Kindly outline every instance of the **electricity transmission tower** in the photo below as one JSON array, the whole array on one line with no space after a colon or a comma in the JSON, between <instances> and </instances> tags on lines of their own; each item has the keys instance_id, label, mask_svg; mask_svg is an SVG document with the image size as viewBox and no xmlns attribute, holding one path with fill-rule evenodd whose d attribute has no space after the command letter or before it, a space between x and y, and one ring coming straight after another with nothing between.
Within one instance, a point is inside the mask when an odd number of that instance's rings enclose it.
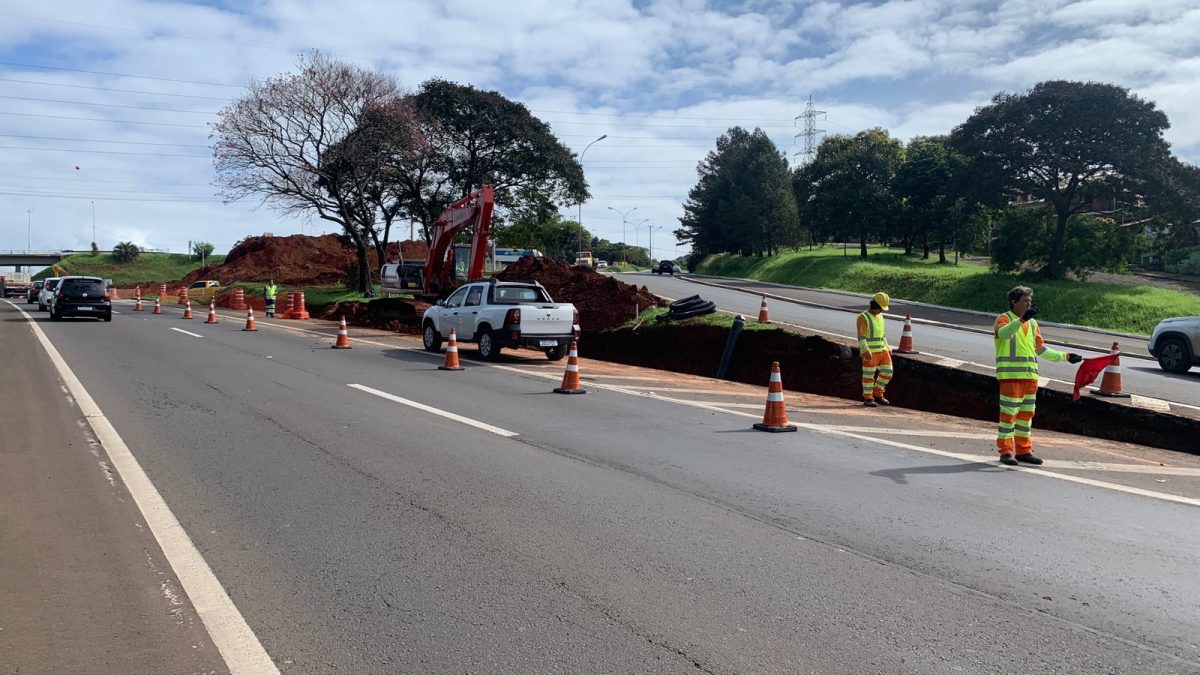
<instances>
[{"instance_id":1,"label":"electricity transmission tower","mask_svg":"<svg viewBox=\"0 0 1200 675\"><path fill-rule=\"evenodd\" d=\"M799 126L799 120L804 119L804 131L794 135L794 140L804 136L804 148L802 152L794 153L794 156L803 156L799 164L803 165L812 161L816 152L818 135L823 134L826 130L816 128L817 116L825 116L825 111L815 110L811 95L809 95L804 113L794 118L794 125Z\"/></svg>"}]
</instances>

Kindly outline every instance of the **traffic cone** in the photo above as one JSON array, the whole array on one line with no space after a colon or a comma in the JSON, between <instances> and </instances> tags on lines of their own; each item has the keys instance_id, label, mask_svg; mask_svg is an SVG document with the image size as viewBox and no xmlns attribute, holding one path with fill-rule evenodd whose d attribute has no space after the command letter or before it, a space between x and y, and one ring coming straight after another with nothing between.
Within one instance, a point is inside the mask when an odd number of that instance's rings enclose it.
<instances>
[{"instance_id":1,"label":"traffic cone","mask_svg":"<svg viewBox=\"0 0 1200 675\"><path fill-rule=\"evenodd\" d=\"M256 331L258 330L255 323L252 307L247 307L247 319L245 327L241 330L246 331Z\"/></svg>"},{"instance_id":2,"label":"traffic cone","mask_svg":"<svg viewBox=\"0 0 1200 675\"><path fill-rule=\"evenodd\" d=\"M157 315L162 313L161 302L161 298L156 298L154 308L152 313Z\"/></svg>"},{"instance_id":3,"label":"traffic cone","mask_svg":"<svg viewBox=\"0 0 1200 675\"><path fill-rule=\"evenodd\" d=\"M898 348L895 351L895 353L904 354L916 354L920 353L914 349L913 338L912 324L910 315L906 315L901 337Z\"/></svg>"},{"instance_id":4,"label":"traffic cone","mask_svg":"<svg viewBox=\"0 0 1200 675\"><path fill-rule=\"evenodd\" d=\"M215 300L210 302L210 310L207 318L205 322L207 324L217 324L218 322L217 315L215 309Z\"/></svg>"},{"instance_id":5,"label":"traffic cone","mask_svg":"<svg viewBox=\"0 0 1200 675\"><path fill-rule=\"evenodd\" d=\"M568 359L561 386L552 390L556 393L565 394L583 394L588 393L580 385L577 344L574 340L571 344Z\"/></svg>"},{"instance_id":6,"label":"traffic cone","mask_svg":"<svg viewBox=\"0 0 1200 675\"><path fill-rule=\"evenodd\" d=\"M451 328L444 364L439 366L439 370L452 371L465 370L460 365L459 360L456 334L456 330Z\"/></svg>"},{"instance_id":7,"label":"traffic cone","mask_svg":"<svg viewBox=\"0 0 1200 675\"><path fill-rule=\"evenodd\" d=\"M344 314L341 318L336 343L331 347L337 349L350 349L351 346L349 341L347 323Z\"/></svg>"},{"instance_id":8,"label":"traffic cone","mask_svg":"<svg viewBox=\"0 0 1200 675\"><path fill-rule=\"evenodd\" d=\"M797 427L788 423L783 393L782 383L779 363L773 361L768 390L768 395L763 422L754 424L753 428L763 431L774 432L792 432L797 431Z\"/></svg>"},{"instance_id":9,"label":"traffic cone","mask_svg":"<svg viewBox=\"0 0 1200 675\"><path fill-rule=\"evenodd\" d=\"M142 301L140 290L140 285L136 290L135 302L135 306L133 311L139 312L144 311Z\"/></svg>"},{"instance_id":10,"label":"traffic cone","mask_svg":"<svg viewBox=\"0 0 1200 675\"><path fill-rule=\"evenodd\" d=\"M757 319L758 323L769 323L769 317L767 299L765 295L762 295L762 297L759 314Z\"/></svg>"},{"instance_id":11,"label":"traffic cone","mask_svg":"<svg viewBox=\"0 0 1200 675\"><path fill-rule=\"evenodd\" d=\"M1113 342L1110 353L1119 355L1110 365L1106 367L1101 382L1100 388L1097 394L1109 397L1117 397L1121 398L1130 397L1130 394L1123 392L1121 370L1119 357L1120 351L1118 342Z\"/></svg>"},{"instance_id":12,"label":"traffic cone","mask_svg":"<svg viewBox=\"0 0 1200 675\"><path fill-rule=\"evenodd\" d=\"M190 300L187 300L185 306L185 310L182 318L189 320L193 319L192 311L191 309Z\"/></svg>"},{"instance_id":13,"label":"traffic cone","mask_svg":"<svg viewBox=\"0 0 1200 675\"><path fill-rule=\"evenodd\" d=\"M289 291L286 295L286 302L283 314L278 318L287 319L293 319L293 293Z\"/></svg>"}]
</instances>

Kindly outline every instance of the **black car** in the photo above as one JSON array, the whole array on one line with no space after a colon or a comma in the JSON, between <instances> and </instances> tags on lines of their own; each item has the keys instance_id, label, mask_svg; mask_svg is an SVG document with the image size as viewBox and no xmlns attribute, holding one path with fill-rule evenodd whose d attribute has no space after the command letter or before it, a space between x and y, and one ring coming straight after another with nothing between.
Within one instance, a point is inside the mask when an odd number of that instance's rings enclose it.
<instances>
[{"instance_id":1,"label":"black car","mask_svg":"<svg viewBox=\"0 0 1200 675\"><path fill-rule=\"evenodd\" d=\"M665 273L673 275L682 271L674 262L667 260L662 260L656 267L652 269L652 273L657 274L661 274Z\"/></svg>"},{"instance_id":2,"label":"black car","mask_svg":"<svg viewBox=\"0 0 1200 675\"><path fill-rule=\"evenodd\" d=\"M49 308L51 320L59 320L65 317L92 317L108 321L112 320L112 308L107 286L104 280L96 277L71 276L63 278L51 298Z\"/></svg>"}]
</instances>

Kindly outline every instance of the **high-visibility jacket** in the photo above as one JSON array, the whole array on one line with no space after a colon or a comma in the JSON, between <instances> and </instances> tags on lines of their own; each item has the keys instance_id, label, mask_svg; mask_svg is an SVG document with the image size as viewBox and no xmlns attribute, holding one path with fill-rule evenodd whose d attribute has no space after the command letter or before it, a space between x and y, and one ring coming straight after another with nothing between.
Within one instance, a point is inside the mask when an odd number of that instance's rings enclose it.
<instances>
[{"instance_id":1,"label":"high-visibility jacket","mask_svg":"<svg viewBox=\"0 0 1200 675\"><path fill-rule=\"evenodd\" d=\"M267 285L264 289L264 297L269 300L275 300L277 293L277 286L273 285Z\"/></svg>"},{"instance_id":2,"label":"high-visibility jacket","mask_svg":"<svg viewBox=\"0 0 1200 675\"><path fill-rule=\"evenodd\" d=\"M1034 318L1022 324L1019 317L1010 311L998 316L994 324L994 339L996 354L996 366L997 378L1001 380L1037 380L1039 376L1038 371L1038 357L1053 361L1067 361L1067 353L1048 348L1045 344L1038 325Z\"/></svg>"},{"instance_id":3,"label":"high-visibility jacket","mask_svg":"<svg viewBox=\"0 0 1200 675\"><path fill-rule=\"evenodd\" d=\"M868 311L859 315L857 321L857 333L859 341L860 353L879 353L889 351L885 333L885 320L881 312L878 316Z\"/></svg>"}]
</instances>

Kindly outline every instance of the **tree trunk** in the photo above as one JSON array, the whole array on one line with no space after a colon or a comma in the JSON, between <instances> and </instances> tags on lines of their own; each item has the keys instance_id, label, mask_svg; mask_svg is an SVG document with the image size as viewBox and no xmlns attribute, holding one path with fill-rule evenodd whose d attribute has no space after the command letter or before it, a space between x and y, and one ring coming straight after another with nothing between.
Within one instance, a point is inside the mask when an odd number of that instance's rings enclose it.
<instances>
[{"instance_id":1,"label":"tree trunk","mask_svg":"<svg viewBox=\"0 0 1200 675\"><path fill-rule=\"evenodd\" d=\"M1055 279L1062 279L1062 259L1066 228L1071 212L1060 209L1057 212L1057 221L1056 228L1048 261L1048 270L1050 278Z\"/></svg>"},{"instance_id":2,"label":"tree trunk","mask_svg":"<svg viewBox=\"0 0 1200 675\"><path fill-rule=\"evenodd\" d=\"M923 237L923 249L922 260L928 260L930 256L931 249L927 235Z\"/></svg>"},{"instance_id":3,"label":"tree trunk","mask_svg":"<svg viewBox=\"0 0 1200 675\"><path fill-rule=\"evenodd\" d=\"M939 264L946 264L945 243L944 239L940 239L938 243Z\"/></svg>"},{"instance_id":4,"label":"tree trunk","mask_svg":"<svg viewBox=\"0 0 1200 675\"><path fill-rule=\"evenodd\" d=\"M360 239L356 244L356 248L358 268L357 290L362 293L372 290L371 275L367 242Z\"/></svg>"},{"instance_id":5,"label":"tree trunk","mask_svg":"<svg viewBox=\"0 0 1200 675\"><path fill-rule=\"evenodd\" d=\"M868 259L867 244L865 235L860 237L860 258L864 259Z\"/></svg>"}]
</instances>

